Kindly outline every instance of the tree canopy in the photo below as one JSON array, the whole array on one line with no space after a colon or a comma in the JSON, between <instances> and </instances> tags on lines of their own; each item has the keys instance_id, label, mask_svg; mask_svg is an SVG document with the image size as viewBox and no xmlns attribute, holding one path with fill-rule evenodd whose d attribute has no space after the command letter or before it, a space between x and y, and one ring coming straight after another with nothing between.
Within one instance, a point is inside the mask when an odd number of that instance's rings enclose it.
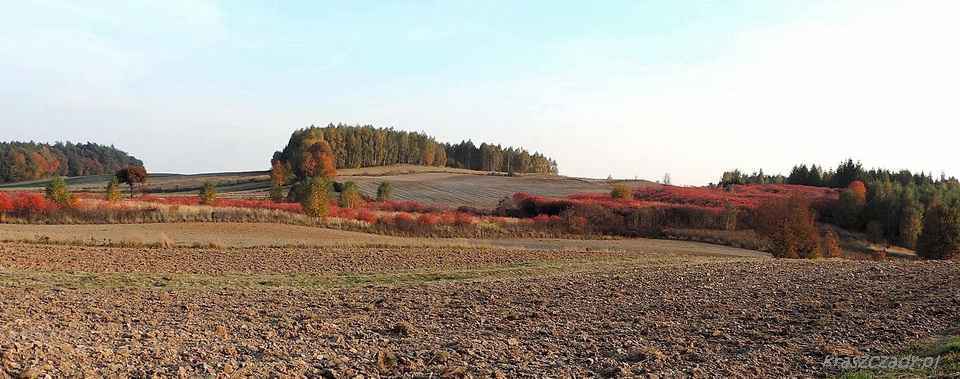
<instances>
[{"instance_id":1,"label":"tree canopy","mask_svg":"<svg viewBox=\"0 0 960 379\"><path fill-rule=\"evenodd\" d=\"M402 131L391 128L378 128L371 126L330 125L323 127L313 126L295 131L282 151L275 152L271 163L276 177L284 176L285 183L318 175L322 175L321 171L330 172L323 163L324 156L332 160L334 173L336 169L369 167L396 164L408 164L518 173L540 173L557 174L557 162L538 153L530 153L524 149L484 143L479 146L468 140L457 144L441 143L433 137L423 133Z\"/></svg>"},{"instance_id":2,"label":"tree canopy","mask_svg":"<svg viewBox=\"0 0 960 379\"><path fill-rule=\"evenodd\" d=\"M0 146L0 183L35 180L59 176L79 176L111 174L120 169L129 165L143 166L143 162L112 146L106 146L92 143L78 144L69 142L52 144L31 142L2 142Z\"/></svg>"}]
</instances>

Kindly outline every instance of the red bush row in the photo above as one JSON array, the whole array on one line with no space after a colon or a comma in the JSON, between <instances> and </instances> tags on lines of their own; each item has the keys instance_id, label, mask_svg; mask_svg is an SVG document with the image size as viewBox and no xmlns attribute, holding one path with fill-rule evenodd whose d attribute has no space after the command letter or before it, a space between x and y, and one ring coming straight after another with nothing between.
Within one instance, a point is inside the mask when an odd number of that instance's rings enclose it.
<instances>
[{"instance_id":1,"label":"red bush row","mask_svg":"<svg viewBox=\"0 0 960 379\"><path fill-rule=\"evenodd\" d=\"M448 208L422 204L414 201L387 200L389 201L385 201L376 203L371 203L370 206L377 210L391 212L425 213L434 213L446 211Z\"/></svg>"},{"instance_id":2,"label":"red bush row","mask_svg":"<svg viewBox=\"0 0 960 379\"><path fill-rule=\"evenodd\" d=\"M27 217L33 215L46 213L54 210L58 208L56 204L46 199L44 195L39 193L23 192L11 193L13 194L0 193L0 213L12 213L19 216Z\"/></svg>"},{"instance_id":3,"label":"red bush row","mask_svg":"<svg viewBox=\"0 0 960 379\"><path fill-rule=\"evenodd\" d=\"M437 213L425 213L417 214L413 213L401 212L390 214L384 214L376 218L377 222L387 225L395 225L401 228L417 226L454 225L461 226L473 224L476 220L474 216L463 212L448 212Z\"/></svg>"},{"instance_id":4,"label":"red bush row","mask_svg":"<svg viewBox=\"0 0 960 379\"><path fill-rule=\"evenodd\" d=\"M839 193L836 189L795 185L775 184L765 185L737 185L725 188L661 186L640 188L634 191L634 200L653 202L692 205L714 208L723 208L728 206L751 209L755 209L765 201L773 199L783 199L795 194L803 196L813 202L827 202L836 201L839 197ZM597 195L577 195L581 198L595 196Z\"/></svg>"}]
</instances>

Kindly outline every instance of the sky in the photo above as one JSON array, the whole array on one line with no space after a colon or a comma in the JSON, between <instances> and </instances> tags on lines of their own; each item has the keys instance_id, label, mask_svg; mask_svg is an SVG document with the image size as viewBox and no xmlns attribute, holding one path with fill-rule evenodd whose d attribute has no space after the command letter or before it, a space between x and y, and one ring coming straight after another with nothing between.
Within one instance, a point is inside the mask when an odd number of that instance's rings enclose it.
<instances>
[{"instance_id":1,"label":"sky","mask_svg":"<svg viewBox=\"0 0 960 379\"><path fill-rule=\"evenodd\" d=\"M331 123L368 124L425 132L449 143L469 139L524 147L555 158L564 176L660 179L668 172L675 184L701 185L716 181L725 169L787 173L796 162L833 166L849 157L871 166L960 175L960 157L956 154L960 127L960 51L957 1L772 1L424 1L250 1L156 0L91 1L27 0L6 3L0 17L0 140L75 141L112 144L143 159L151 172L194 173L267 169L272 152L281 149L294 129Z\"/></svg>"}]
</instances>

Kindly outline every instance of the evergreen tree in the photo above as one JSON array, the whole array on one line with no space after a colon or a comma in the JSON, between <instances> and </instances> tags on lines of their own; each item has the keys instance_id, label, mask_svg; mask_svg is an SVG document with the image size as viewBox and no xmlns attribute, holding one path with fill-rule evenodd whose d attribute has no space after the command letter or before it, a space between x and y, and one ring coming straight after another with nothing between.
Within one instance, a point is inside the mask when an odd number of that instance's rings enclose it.
<instances>
[{"instance_id":1,"label":"evergreen tree","mask_svg":"<svg viewBox=\"0 0 960 379\"><path fill-rule=\"evenodd\" d=\"M377 201L381 202L390 200L392 197L392 184L389 182L383 182L378 186L377 193Z\"/></svg>"},{"instance_id":2,"label":"evergreen tree","mask_svg":"<svg viewBox=\"0 0 960 379\"><path fill-rule=\"evenodd\" d=\"M951 259L960 255L960 207L941 204L936 204L929 209L924 217L922 233L919 238L917 254L926 259Z\"/></svg>"}]
</instances>

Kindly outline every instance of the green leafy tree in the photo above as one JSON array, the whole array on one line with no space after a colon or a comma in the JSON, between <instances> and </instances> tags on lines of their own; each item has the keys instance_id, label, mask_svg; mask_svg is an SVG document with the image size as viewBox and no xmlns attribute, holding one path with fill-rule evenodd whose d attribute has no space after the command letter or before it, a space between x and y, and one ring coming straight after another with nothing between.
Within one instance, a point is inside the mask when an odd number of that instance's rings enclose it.
<instances>
[{"instance_id":1,"label":"green leafy tree","mask_svg":"<svg viewBox=\"0 0 960 379\"><path fill-rule=\"evenodd\" d=\"M339 203L340 207L347 208L358 208L362 206L363 198L360 193L359 188L354 182L350 181L344 183L340 194Z\"/></svg>"},{"instance_id":2,"label":"green leafy tree","mask_svg":"<svg viewBox=\"0 0 960 379\"><path fill-rule=\"evenodd\" d=\"M331 198L332 182L326 178L320 176L316 176L306 181L302 182L298 185L302 188L299 191L300 200L304 213L313 217L326 217L329 210L329 203Z\"/></svg>"},{"instance_id":3,"label":"green leafy tree","mask_svg":"<svg viewBox=\"0 0 960 379\"><path fill-rule=\"evenodd\" d=\"M105 199L109 202L115 202L119 200L121 196L119 186L119 182L117 178L113 177L110 182L107 186L105 190Z\"/></svg>"},{"instance_id":4,"label":"green leafy tree","mask_svg":"<svg viewBox=\"0 0 960 379\"><path fill-rule=\"evenodd\" d=\"M377 190L377 201L387 201L391 199L393 190L391 182L381 182Z\"/></svg>"},{"instance_id":5,"label":"green leafy tree","mask_svg":"<svg viewBox=\"0 0 960 379\"><path fill-rule=\"evenodd\" d=\"M202 188L199 193L200 203L202 205L215 205L217 198L217 193L215 184L211 182L205 182Z\"/></svg>"},{"instance_id":6,"label":"green leafy tree","mask_svg":"<svg viewBox=\"0 0 960 379\"><path fill-rule=\"evenodd\" d=\"M938 203L929 209L923 219L923 229L918 241L917 255L926 259L951 259L960 255L960 207L955 205L951 206Z\"/></svg>"},{"instance_id":7,"label":"green leafy tree","mask_svg":"<svg viewBox=\"0 0 960 379\"><path fill-rule=\"evenodd\" d=\"M64 178L60 176L56 176L50 181L45 190L45 195L47 199L63 207L68 207L72 205L73 196L68 189Z\"/></svg>"}]
</instances>

